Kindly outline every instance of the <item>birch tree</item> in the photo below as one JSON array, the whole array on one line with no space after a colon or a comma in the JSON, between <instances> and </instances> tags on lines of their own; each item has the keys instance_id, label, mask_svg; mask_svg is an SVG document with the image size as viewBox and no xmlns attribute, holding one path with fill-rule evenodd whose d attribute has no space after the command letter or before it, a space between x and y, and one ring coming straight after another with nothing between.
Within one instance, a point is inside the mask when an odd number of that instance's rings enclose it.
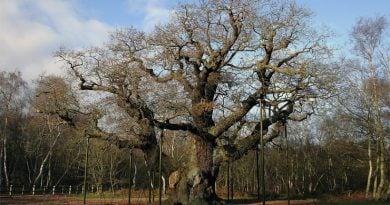
<instances>
[{"instance_id":1,"label":"birch tree","mask_svg":"<svg viewBox=\"0 0 390 205\"><path fill-rule=\"evenodd\" d=\"M384 38L387 25L387 21L385 17L377 17L375 18L363 18L359 19L353 29L351 36L354 43L353 51L361 61L362 65L367 71L364 80L367 95L368 93L368 99L372 108L371 116L374 123L373 131L378 144L377 151L376 168L373 189L373 198L378 199L383 198L386 191L386 185L388 184L386 162L386 158L387 152L385 148L385 134L384 129L380 96L380 86L379 84L386 68L381 67L379 63L381 54L381 48L386 39ZM370 179L369 175L367 189L369 189Z\"/></svg>"},{"instance_id":2,"label":"birch tree","mask_svg":"<svg viewBox=\"0 0 390 205\"><path fill-rule=\"evenodd\" d=\"M24 97L23 93L27 88L27 84L22 78L20 72L6 72L2 71L0 74L0 104L1 130L0 137L1 141L0 152L0 187L2 186L3 180L2 180L4 175L5 184L8 189L10 181L8 166L8 153L9 127L9 118L19 112L20 113L24 109L25 105L23 98Z\"/></svg>"}]
</instances>

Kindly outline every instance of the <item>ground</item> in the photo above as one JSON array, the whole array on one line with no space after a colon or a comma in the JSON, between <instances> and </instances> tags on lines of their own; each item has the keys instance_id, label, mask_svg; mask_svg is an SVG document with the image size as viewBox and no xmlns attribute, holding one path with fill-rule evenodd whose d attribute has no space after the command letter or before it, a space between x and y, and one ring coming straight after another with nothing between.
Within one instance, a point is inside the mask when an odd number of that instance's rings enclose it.
<instances>
[{"instance_id":1,"label":"ground","mask_svg":"<svg viewBox=\"0 0 390 205\"><path fill-rule=\"evenodd\" d=\"M8 197L10 196L0 196L0 205L69 205L76 205L83 204L83 198L80 196L72 196L60 195L56 196L48 195L43 195L37 196L27 195L19 196ZM366 201L362 198L352 195L354 196L344 197L324 196L319 199L291 200L291 205L384 205L389 203L387 202L382 202ZM128 200L125 195L117 195L117 197L100 195L101 196L96 196L87 198L87 205L123 205L128 204ZM261 205L263 203L255 203L253 199L247 199L236 199L227 204L257 205ZM144 205L148 204L148 198L131 198L131 205ZM276 200L274 201L267 201L266 204L269 205L286 205L288 204L286 200ZM158 197L154 198L155 203L151 204L158 204Z\"/></svg>"},{"instance_id":2,"label":"ground","mask_svg":"<svg viewBox=\"0 0 390 205\"><path fill-rule=\"evenodd\" d=\"M83 204L83 198L78 197L56 196L15 196L11 197L0 197L0 205L37 205L41 204L50 205L76 205ZM123 198L94 198L90 199L87 199L87 205L121 205L128 204L128 200ZM293 205L308 205L317 204L315 200L292 200L291 203ZM132 204L138 204L140 205L147 204L147 199L133 199ZM265 204L270 205L278 205L287 204L287 201L272 201ZM260 203L250 203L251 205L255 205ZM155 204L159 204L158 203L157 199Z\"/></svg>"}]
</instances>

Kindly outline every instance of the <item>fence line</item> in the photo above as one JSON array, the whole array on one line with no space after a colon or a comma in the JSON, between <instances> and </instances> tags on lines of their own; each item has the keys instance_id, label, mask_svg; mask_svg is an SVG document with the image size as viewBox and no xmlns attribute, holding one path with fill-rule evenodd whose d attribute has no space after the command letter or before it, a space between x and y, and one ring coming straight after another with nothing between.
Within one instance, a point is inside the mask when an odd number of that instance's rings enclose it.
<instances>
[{"instance_id":1,"label":"fence line","mask_svg":"<svg viewBox=\"0 0 390 205\"><path fill-rule=\"evenodd\" d=\"M21 196L25 195L48 196L76 196L84 194L84 188L82 184L78 185L71 185L45 186L36 186L18 185L12 184L7 188L2 186L0 195L5 196ZM109 185L95 184L91 184L87 186L87 194L92 194L97 195L101 197L105 197L112 198L115 196L127 196L128 185L117 184L112 187ZM148 201L153 203L158 201L158 188L154 188L151 192L146 188L144 189L137 189L132 191L132 196L131 196L136 204L143 203ZM106 195L108 192L109 196Z\"/></svg>"}]
</instances>

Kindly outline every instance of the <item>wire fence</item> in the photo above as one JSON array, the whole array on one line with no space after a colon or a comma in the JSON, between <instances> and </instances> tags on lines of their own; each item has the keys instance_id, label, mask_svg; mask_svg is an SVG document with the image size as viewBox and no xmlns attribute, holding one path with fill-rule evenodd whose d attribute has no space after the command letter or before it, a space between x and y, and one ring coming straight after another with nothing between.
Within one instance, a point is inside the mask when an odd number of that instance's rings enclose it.
<instances>
[{"instance_id":1,"label":"wire fence","mask_svg":"<svg viewBox=\"0 0 390 205\"><path fill-rule=\"evenodd\" d=\"M47 186L36 186L16 185L12 184L8 187L1 187L0 194L2 196L21 196L25 195L42 196L46 195L47 196L53 195L54 196L82 196L84 193L84 185L62 185L46 187ZM129 185L115 185L113 186L109 185L91 184L87 186L87 196L95 198L128 198ZM152 203L158 201L158 189L155 188L151 189L136 189L132 188L131 195L132 202L136 204L142 204L146 202L150 202ZM164 192L162 197L164 197Z\"/></svg>"}]
</instances>

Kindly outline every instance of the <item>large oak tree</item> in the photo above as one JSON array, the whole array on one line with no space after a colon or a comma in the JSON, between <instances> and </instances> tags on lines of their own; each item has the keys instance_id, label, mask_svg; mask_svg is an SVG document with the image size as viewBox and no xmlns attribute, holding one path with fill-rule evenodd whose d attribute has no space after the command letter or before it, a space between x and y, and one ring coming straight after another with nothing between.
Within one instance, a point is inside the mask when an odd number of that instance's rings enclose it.
<instances>
[{"instance_id":1,"label":"large oak tree","mask_svg":"<svg viewBox=\"0 0 390 205\"><path fill-rule=\"evenodd\" d=\"M177 181L172 182L173 191L172 201L187 204L204 204L216 202L217 198L214 185L217 177L220 163L228 158L238 159L259 143L260 126L266 143L278 136L280 127L288 120L303 120L313 111L311 106L305 101L309 96L326 97L332 93L332 72L323 62L330 52L326 45L327 35L317 31L311 27L310 12L291 1L266 1L204 0L191 4L182 4L176 7L168 23L157 26L151 33L145 33L133 28L125 28L114 32L106 46L78 51L60 50L57 55L67 64L70 71L78 80L80 89L106 93L122 112L121 116L127 119L127 138L117 137L121 141L119 144L142 149L150 164L154 161L157 148L157 130L179 130L186 131L193 142L192 149L188 151L189 161L177 168ZM262 127L258 115L260 102L262 108L268 111L262 116ZM109 137L116 133L107 133Z\"/></svg>"}]
</instances>

